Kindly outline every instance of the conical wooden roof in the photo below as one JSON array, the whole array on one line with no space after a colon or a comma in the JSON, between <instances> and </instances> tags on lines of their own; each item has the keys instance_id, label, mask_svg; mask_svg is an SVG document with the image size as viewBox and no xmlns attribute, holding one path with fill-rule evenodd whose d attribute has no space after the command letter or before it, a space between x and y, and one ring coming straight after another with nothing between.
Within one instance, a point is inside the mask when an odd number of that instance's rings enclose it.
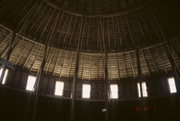
<instances>
[{"instance_id":1,"label":"conical wooden roof","mask_svg":"<svg viewBox=\"0 0 180 121\"><path fill-rule=\"evenodd\" d=\"M13 32L16 32L16 38L15 47L10 57L10 61L28 70L37 72L42 62L45 46L49 43L48 47L50 51L49 51L44 70L48 74L55 76L66 78L72 78L74 74L77 54L77 50L80 55L80 59L78 67L78 78L88 80L100 80L104 78L104 54L107 53L108 61L108 78L111 80L116 80L128 77L138 77L137 64L136 49L140 49L140 59L142 72L144 76L154 73L165 72L172 71L171 63L166 52L168 51L167 42L168 41L173 45L174 49L173 57L179 67L180 43L179 37L180 27L180 17L178 16L179 6L177 1L165 0L146 0L148 1L142 0L43 0L39 1L33 0L24 0L20 1L8 0L1 0L0 5L0 51L1 57L5 57Z\"/></svg>"}]
</instances>

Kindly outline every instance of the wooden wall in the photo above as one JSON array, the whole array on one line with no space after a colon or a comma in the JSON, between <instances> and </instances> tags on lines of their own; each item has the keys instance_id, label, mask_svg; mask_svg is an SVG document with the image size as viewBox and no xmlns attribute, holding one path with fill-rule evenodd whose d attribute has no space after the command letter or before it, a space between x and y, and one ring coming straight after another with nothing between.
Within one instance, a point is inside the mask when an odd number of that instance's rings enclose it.
<instances>
[{"instance_id":1,"label":"wooden wall","mask_svg":"<svg viewBox=\"0 0 180 121\"><path fill-rule=\"evenodd\" d=\"M45 75L43 79L44 81L41 90L41 94L39 99L38 112L38 121L68 121L70 117L70 105L71 85L72 79L67 80L49 76ZM147 81L148 91L149 97L145 99L145 107L146 121L178 121L180 112L180 102L175 93L170 96L166 79L169 75L162 74L158 75L153 75L150 77L146 77L145 80ZM30 93L26 91L25 92L26 82L28 74L33 74L19 68L15 71L10 70L7 80L6 85L0 87L0 118L4 120L1 121L23 121L27 107L27 103L29 98ZM104 114L101 110L104 108L103 93L104 88L103 85L103 81L98 81L94 80L90 81L83 80L79 80L77 84L77 90L76 111L75 113L76 117L76 121L104 121ZM119 100L111 100L110 105L110 121L141 121L142 117L141 104L137 94L137 79L132 79L128 78L130 79L118 80L111 83L118 83L119 87ZM81 87L82 83L91 83L92 87L91 100L87 100L81 99ZM64 97L60 97L54 96L54 88L56 80L61 80L65 82ZM30 121L31 115L31 109L32 101L29 105L29 111L27 121Z\"/></svg>"}]
</instances>

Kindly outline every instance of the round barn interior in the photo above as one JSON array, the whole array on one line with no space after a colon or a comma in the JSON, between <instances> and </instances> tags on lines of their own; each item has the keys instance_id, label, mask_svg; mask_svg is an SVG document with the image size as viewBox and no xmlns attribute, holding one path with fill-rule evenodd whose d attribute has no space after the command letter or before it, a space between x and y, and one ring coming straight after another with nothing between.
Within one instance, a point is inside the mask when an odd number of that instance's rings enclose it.
<instances>
[{"instance_id":1,"label":"round barn interior","mask_svg":"<svg viewBox=\"0 0 180 121\"><path fill-rule=\"evenodd\" d=\"M0 3L0 120L5 121L176 121L180 120L180 94L180 18L179 14L180 10L180 4L179 0L1 0Z\"/></svg>"}]
</instances>

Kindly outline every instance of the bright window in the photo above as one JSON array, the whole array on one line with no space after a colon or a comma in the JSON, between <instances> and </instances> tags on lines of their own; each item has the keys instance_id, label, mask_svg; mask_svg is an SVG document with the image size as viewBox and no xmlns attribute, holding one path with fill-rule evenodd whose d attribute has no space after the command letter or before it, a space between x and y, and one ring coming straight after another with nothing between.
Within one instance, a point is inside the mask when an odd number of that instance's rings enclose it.
<instances>
[{"instance_id":1,"label":"bright window","mask_svg":"<svg viewBox=\"0 0 180 121\"><path fill-rule=\"evenodd\" d=\"M146 82L142 82L141 86L142 84L142 91L143 97L148 97L147 87ZM138 91L138 96L141 97L140 83L137 83Z\"/></svg>"},{"instance_id":2,"label":"bright window","mask_svg":"<svg viewBox=\"0 0 180 121\"><path fill-rule=\"evenodd\" d=\"M82 90L83 90L82 94L82 98L90 98L91 87L90 84L83 84Z\"/></svg>"},{"instance_id":3,"label":"bright window","mask_svg":"<svg viewBox=\"0 0 180 121\"><path fill-rule=\"evenodd\" d=\"M119 98L118 97L118 85L116 84L111 84L110 86L110 90L111 94L110 92L110 98L115 99Z\"/></svg>"},{"instance_id":4,"label":"bright window","mask_svg":"<svg viewBox=\"0 0 180 121\"><path fill-rule=\"evenodd\" d=\"M26 88L26 90L30 91L34 91L34 86L36 81L36 77L34 76L29 75L28 78Z\"/></svg>"},{"instance_id":5,"label":"bright window","mask_svg":"<svg viewBox=\"0 0 180 121\"><path fill-rule=\"evenodd\" d=\"M64 82L56 81L55 90L55 95L62 96L63 94L64 86Z\"/></svg>"},{"instance_id":6,"label":"bright window","mask_svg":"<svg viewBox=\"0 0 180 121\"><path fill-rule=\"evenodd\" d=\"M171 93L176 93L177 91L175 81L173 77L169 78L168 77L168 81L170 92Z\"/></svg>"},{"instance_id":7,"label":"bright window","mask_svg":"<svg viewBox=\"0 0 180 121\"><path fill-rule=\"evenodd\" d=\"M2 84L5 84L6 83L6 79L8 74L8 70L7 68L4 74L3 81L2 79ZM1 68L0 71L0 78L1 78L3 70L3 68Z\"/></svg>"}]
</instances>

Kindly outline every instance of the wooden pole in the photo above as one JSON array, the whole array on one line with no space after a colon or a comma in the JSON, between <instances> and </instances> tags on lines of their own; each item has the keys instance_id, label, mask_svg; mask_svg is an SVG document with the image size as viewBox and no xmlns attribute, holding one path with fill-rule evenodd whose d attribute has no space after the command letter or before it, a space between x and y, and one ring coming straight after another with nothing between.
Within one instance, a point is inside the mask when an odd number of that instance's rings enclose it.
<instances>
[{"instance_id":1,"label":"wooden pole","mask_svg":"<svg viewBox=\"0 0 180 121\"><path fill-rule=\"evenodd\" d=\"M107 68L108 62L108 54L106 50L106 48L104 36L104 31L102 27L103 27L101 20L101 18L99 18L98 23L97 23L99 27L99 31L101 36L101 42L102 40L101 45L102 43L101 48L101 50L103 54L104 58L104 67L105 79L104 77L105 81L104 79L105 83L105 92L106 94L105 107L103 110L105 110L102 112L105 112L105 121L109 121L109 113L110 107L109 109L110 95L110 83L108 79L108 66Z\"/></svg>"},{"instance_id":2,"label":"wooden pole","mask_svg":"<svg viewBox=\"0 0 180 121\"><path fill-rule=\"evenodd\" d=\"M138 82L140 86L140 100L141 104L140 102L141 106L142 116L142 121L146 121L144 109L145 105L145 101L143 97L143 92L142 85L143 79L141 67L140 62L140 58L139 49L136 49L137 64L138 76Z\"/></svg>"},{"instance_id":3,"label":"wooden pole","mask_svg":"<svg viewBox=\"0 0 180 121\"><path fill-rule=\"evenodd\" d=\"M13 44L15 40L16 34L15 32L12 32L12 37L10 42L9 47L7 54L5 58L6 59L6 63L5 64L3 69L2 67L2 73L0 79L0 83L1 85L5 74L5 73L7 66L7 64L10 58L11 54L13 50Z\"/></svg>"},{"instance_id":4,"label":"wooden pole","mask_svg":"<svg viewBox=\"0 0 180 121\"><path fill-rule=\"evenodd\" d=\"M74 75L73 79L72 88L72 93L71 108L70 117L70 121L75 121L75 109L76 95L76 84L78 76L79 65L79 61L80 49L81 41L83 33L84 25L85 16L84 18L83 16L82 22L80 26L80 30L79 37L77 45L77 53L76 62Z\"/></svg>"},{"instance_id":5,"label":"wooden pole","mask_svg":"<svg viewBox=\"0 0 180 121\"><path fill-rule=\"evenodd\" d=\"M105 121L109 121L109 115L110 107L109 109L110 95L110 82L108 80L108 67L107 66L108 62L107 58L108 60L107 56L108 56L106 52L105 54L105 66L104 64L105 68L105 71L104 69L105 73L105 84L106 82L105 88L106 92L105 90L106 94L105 108L106 109L105 116Z\"/></svg>"},{"instance_id":6,"label":"wooden pole","mask_svg":"<svg viewBox=\"0 0 180 121\"><path fill-rule=\"evenodd\" d=\"M174 75L176 87L177 89L177 93L180 93L180 81L179 83L180 75L180 71L177 64L176 63L176 62L173 56L173 51L172 53L173 49L171 44L168 40L166 44L167 46L167 50L166 51L167 55L172 67L172 71Z\"/></svg>"},{"instance_id":7,"label":"wooden pole","mask_svg":"<svg viewBox=\"0 0 180 121\"><path fill-rule=\"evenodd\" d=\"M34 88L35 90L34 96L34 100L32 101L34 101L33 108L32 121L36 121L37 117L37 113L39 97L41 86L43 82L42 78L44 73L43 73L47 58L49 54L50 50L50 46L52 41L53 33L55 32L56 28L60 15L62 11L59 11L56 18L53 23L52 28L51 26L50 32L46 39L47 39L47 44L45 45L45 49L43 58L39 71L37 75L36 83Z\"/></svg>"},{"instance_id":8,"label":"wooden pole","mask_svg":"<svg viewBox=\"0 0 180 121\"><path fill-rule=\"evenodd\" d=\"M47 53L47 47L49 46L46 46L45 49L45 54L43 58L42 65L41 63L40 69L37 76L36 83L34 87L35 90L34 95L34 99L33 110L32 114L33 112L32 117L32 121L36 121L37 113L38 104L39 96L40 88L42 84L43 71L45 66L46 59Z\"/></svg>"},{"instance_id":9,"label":"wooden pole","mask_svg":"<svg viewBox=\"0 0 180 121\"><path fill-rule=\"evenodd\" d=\"M76 94L76 85L78 73L79 63L79 50L77 53L76 62L75 73L74 74L72 88L72 95L71 106L71 110L70 121L75 121L75 108Z\"/></svg>"}]
</instances>

